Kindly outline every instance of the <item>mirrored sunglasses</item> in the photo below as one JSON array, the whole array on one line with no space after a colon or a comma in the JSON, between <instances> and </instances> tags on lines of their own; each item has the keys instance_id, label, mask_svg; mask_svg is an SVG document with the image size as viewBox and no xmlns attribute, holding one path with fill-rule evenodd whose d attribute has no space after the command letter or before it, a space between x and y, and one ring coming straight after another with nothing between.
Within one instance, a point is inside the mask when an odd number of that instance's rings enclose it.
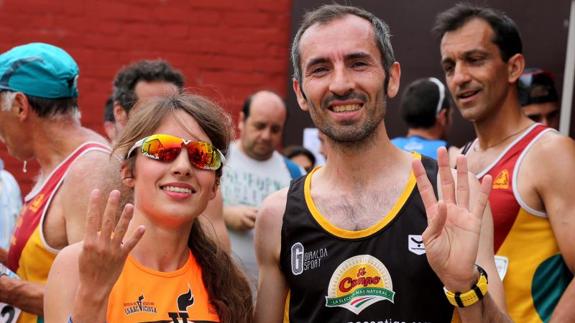
<instances>
[{"instance_id":1,"label":"mirrored sunglasses","mask_svg":"<svg viewBox=\"0 0 575 323\"><path fill-rule=\"evenodd\" d=\"M225 160L224 155L210 143L199 141L193 141L170 135L164 134L154 134L138 141L131 147L126 156L126 159L130 158L137 148L141 147L141 151L143 155L149 158L163 162L170 162L176 159L179 155L183 147L187 148L188 157L191 164L198 169L209 170L216 170L220 168Z\"/></svg>"}]
</instances>

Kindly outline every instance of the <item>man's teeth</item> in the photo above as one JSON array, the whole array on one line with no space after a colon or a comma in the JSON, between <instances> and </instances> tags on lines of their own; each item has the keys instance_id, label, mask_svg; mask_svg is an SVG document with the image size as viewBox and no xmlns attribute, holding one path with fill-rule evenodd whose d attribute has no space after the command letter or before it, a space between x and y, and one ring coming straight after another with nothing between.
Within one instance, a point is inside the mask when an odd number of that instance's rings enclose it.
<instances>
[{"instance_id":1,"label":"man's teeth","mask_svg":"<svg viewBox=\"0 0 575 323\"><path fill-rule=\"evenodd\" d=\"M192 193L191 189L187 188L178 187L172 186L165 186L164 185L163 190L174 192L191 194Z\"/></svg>"},{"instance_id":2,"label":"man's teeth","mask_svg":"<svg viewBox=\"0 0 575 323\"><path fill-rule=\"evenodd\" d=\"M351 104L347 105L339 105L333 106L332 110L335 112L346 112L359 110L361 107L361 105L359 104Z\"/></svg>"},{"instance_id":3,"label":"man's teeth","mask_svg":"<svg viewBox=\"0 0 575 323\"><path fill-rule=\"evenodd\" d=\"M468 92L461 94L460 95L461 98L467 98L472 96L478 92L479 91L471 91L473 92Z\"/></svg>"}]
</instances>

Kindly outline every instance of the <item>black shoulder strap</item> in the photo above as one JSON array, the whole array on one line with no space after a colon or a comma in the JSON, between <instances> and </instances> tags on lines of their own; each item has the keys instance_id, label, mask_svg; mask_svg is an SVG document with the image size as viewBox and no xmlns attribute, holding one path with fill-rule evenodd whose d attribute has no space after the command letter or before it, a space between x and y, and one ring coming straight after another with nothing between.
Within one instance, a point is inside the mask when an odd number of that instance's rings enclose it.
<instances>
[{"instance_id":1,"label":"black shoulder strap","mask_svg":"<svg viewBox=\"0 0 575 323\"><path fill-rule=\"evenodd\" d=\"M470 141L466 143L463 147L461 151L462 156L463 155L466 155L469 150L471 147L474 141Z\"/></svg>"}]
</instances>

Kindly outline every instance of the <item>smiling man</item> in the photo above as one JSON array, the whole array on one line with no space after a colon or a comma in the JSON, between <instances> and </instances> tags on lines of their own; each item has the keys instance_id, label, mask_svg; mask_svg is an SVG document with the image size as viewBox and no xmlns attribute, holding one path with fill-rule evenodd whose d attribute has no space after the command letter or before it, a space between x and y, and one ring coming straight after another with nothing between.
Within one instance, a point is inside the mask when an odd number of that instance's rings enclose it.
<instances>
[{"instance_id":1,"label":"smiling man","mask_svg":"<svg viewBox=\"0 0 575 323\"><path fill-rule=\"evenodd\" d=\"M575 180L575 143L570 138L559 135L556 131L535 123L521 112L517 83L525 67L520 35L514 22L504 14L495 10L467 5L458 5L438 15L435 29L441 37L441 60L448 87L463 117L473 123L477 139L463 148L469 162L469 169L479 177L492 176L493 188L489 198L494 220L494 246L497 256L498 268L503 279L507 306L514 322L575 322L575 309L572 305L575 292L573 277L575 265L575 200L569 188Z\"/></svg>"},{"instance_id":2,"label":"smiling man","mask_svg":"<svg viewBox=\"0 0 575 323\"><path fill-rule=\"evenodd\" d=\"M456 190L444 148L439 153L439 170L444 197L438 203L435 196L438 168L433 160L400 150L391 143L385 127L386 100L395 96L399 90L400 64L395 61L388 26L371 13L354 7L327 4L307 14L292 44L293 86L301 109L309 112L315 125L324 135L330 151L325 167L318 168L265 200L256 222L256 247L260 271L256 309L256 323L300 322L344 323L355 322L448 322L454 314L454 304L463 321L501 322L505 319L494 301L504 304L493 258L491 216L483 216L490 180L486 179L479 193L477 181L469 181L464 158L459 160L458 186ZM488 292L483 267L490 276Z\"/></svg>"}]
</instances>

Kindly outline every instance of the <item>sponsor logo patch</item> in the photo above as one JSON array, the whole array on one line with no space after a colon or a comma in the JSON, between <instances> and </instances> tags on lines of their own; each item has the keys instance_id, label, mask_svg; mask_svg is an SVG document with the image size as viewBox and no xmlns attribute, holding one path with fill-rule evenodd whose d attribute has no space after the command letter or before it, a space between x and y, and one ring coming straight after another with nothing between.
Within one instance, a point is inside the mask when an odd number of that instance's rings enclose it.
<instances>
[{"instance_id":1,"label":"sponsor logo patch","mask_svg":"<svg viewBox=\"0 0 575 323\"><path fill-rule=\"evenodd\" d=\"M376 258L370 255L359 255L350 258L341 263L332 275L329 283L328 292L326 298L326 307L342 307L352 312L357 315L365 309L377 302L386 300L394 303L395 294L390 274L384 264Z\"/></svg>"}]
</instances>

